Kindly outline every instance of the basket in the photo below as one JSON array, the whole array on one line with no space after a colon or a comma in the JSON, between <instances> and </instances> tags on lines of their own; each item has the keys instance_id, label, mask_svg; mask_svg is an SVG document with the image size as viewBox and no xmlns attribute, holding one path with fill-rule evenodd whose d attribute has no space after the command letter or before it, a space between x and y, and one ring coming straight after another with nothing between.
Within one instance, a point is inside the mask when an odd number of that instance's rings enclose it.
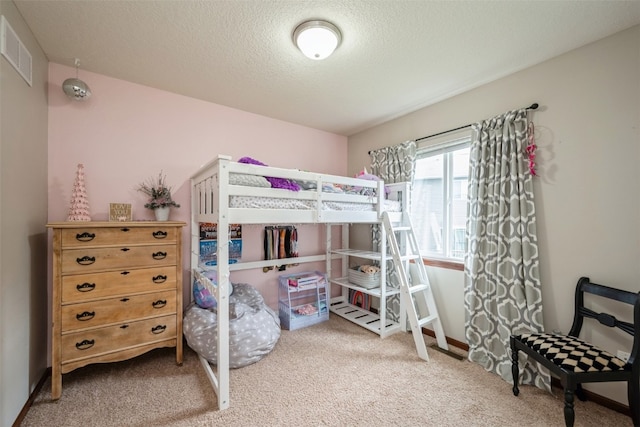
<instances>
[{"instance_id":1,"label":"basket","mask_svg":"<svg viewBox=\"0 0 640 427\"><path fill-rule=\"evenodd\" d=\"M381 281L381 275L380 271L373 274L366 273L359 271L360 266L356 266L348 269L348 279L350 283L360 286L367 289L372 289L380 287Z\"/></svg>"}]
</instances>

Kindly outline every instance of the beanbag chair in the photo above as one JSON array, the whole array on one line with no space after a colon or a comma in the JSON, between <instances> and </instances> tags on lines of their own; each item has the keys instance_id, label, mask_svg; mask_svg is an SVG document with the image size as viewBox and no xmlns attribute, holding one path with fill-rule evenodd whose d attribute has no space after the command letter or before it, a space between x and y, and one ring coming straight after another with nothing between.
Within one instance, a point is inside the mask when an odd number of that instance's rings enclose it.
<instances>
[{"instance_id":1,"label":"beanbag chair","mask_svg":"<svg viewBox=\"0 0 640 427\"><path fill-rule=\"evenodd\" d=\"M233 284L233 292L229 298L229 368L240 368L257 362L273 350L280 336L280 320L278 314L265 304L262 296L255 288L248 284ZM216 308L208 309L201 308L196 303L187 308L183 321L183 332L188 345L199 354L213 364L217 364L217 313Z\"/></svg>"}]
</instances>

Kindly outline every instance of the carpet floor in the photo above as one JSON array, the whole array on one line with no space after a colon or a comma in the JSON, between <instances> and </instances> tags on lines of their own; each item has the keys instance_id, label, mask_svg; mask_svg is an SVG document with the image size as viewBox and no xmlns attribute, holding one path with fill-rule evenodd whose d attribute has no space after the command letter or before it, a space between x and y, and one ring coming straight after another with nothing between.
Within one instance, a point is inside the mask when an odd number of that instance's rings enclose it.
<instances>
[{"instance_id":1,"label":"carpet floor","mask_svg":"<svg viewBox=\"0 0 640 427\"><path fill-rule=\"evenodd\" d=\"M562 394L557 390L552 394L531 386L522 386L518 397L513 396L510 384L476 364L429 349L430 362L418 359L411 333L400 333L384 339L332 314L328 321L298 331L284 331L274 350L258 363L231 371L230 409L218 411L216 397L195 353L185 345L184 363L180 367L175 364L175 350L158 349L133 359L121 362L86 366L63 376L62 397L57 401L50 400L50 379L46 382L22 422L22 426L119 426L423 426L461 426L470 427L531 426L535 427L564 426ZM576 401L576 427L632 426L631 418L592 402ZM463 351L451 349L464 356ZM428 345L434 341L426 337Z\"/></svg>"}]
</instances>

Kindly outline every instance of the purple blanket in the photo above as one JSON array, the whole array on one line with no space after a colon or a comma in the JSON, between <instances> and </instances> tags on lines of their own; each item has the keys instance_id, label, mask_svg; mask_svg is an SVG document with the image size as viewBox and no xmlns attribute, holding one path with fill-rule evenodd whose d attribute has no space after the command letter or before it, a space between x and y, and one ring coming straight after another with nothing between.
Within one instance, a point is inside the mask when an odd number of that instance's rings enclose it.
<instances>
[{"instance_id":1,"label":"purple blanket","mask_svg":"<svg viewBox=\"0 0 640 427\"><path fill-rule=\"evenodd\" d=\"M297 183L291 180L282 178L270 177L265 176L265 179L271 184L272 188L276 188L287 189L293 191L299 191L300 187ZM243 157L237 161L240 163L251 164L263 166L269 166L259 161L249 157Z\"/></svg>"}]
</instances>

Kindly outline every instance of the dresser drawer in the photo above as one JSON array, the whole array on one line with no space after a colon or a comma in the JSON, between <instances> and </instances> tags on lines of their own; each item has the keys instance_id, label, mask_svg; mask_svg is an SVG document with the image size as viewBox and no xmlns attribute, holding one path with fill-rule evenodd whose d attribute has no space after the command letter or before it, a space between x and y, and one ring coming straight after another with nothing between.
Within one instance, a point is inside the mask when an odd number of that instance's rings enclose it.
<instances>
[{"instance_id":1,"label":"dresser drawer","mask_svg":"<svg viewBox=\"0 0 640 427\"><path fill-rule=\"evenodd\" d=\"M124 227L93 228L89 226L70 229L62 229L61 233L62 247L74 247L133 244L153 244L174 243L177 238L177 234L180 229L173 227Z\"/></svg>"},{"instance_id":2,"label":"dresser drawer","mask_svg":"<svg viewBox=\"0 0 640 427\"><path fill-rule=\"evenodd\" d=\"M74 330L102 326L119 322L172 314L176 314L176 291L157 292L149 294L135 295L118 298L67 305L62 306L61 312L62 328L62 333Z\"/></svg>"},{"instance_id":3,"label":"dresser drawer","mask_svg":"<svg viewBox=\"0 0 640 427\"><path fill-rule=\"evenodd\" d=\"M78 302L116 296L123 296L133 293L176 289L176 266L171 266L123 270L101 273L81 274L62 276L62 303Z\"/></svg>"},{"instance_id":4,"label":"dresser drawer","mask_svg":"<svg viewBox=\"0 0 640 427\"><path fill-rule=\"evenodd\" d=\"M162 317L126 323L118 325L62 335L61 342L61 352L62 364L78 359L94 356L148 343L176 338L176 314Z\"/></svg>"},{"instance_id":5,"label":"dresser drawer","mask_svg":"<svg viewBox=\"0 0 640 427\"><path fill-rule=\"evenodd\" d=\"M68 249L63 251L61 256L62 260L62 271L66 274L87 273L89 272L138 267L163 266L176 264L176 245L150 245L148 246L128 246L101 248Z\"/></svg>"}]
</instances>

